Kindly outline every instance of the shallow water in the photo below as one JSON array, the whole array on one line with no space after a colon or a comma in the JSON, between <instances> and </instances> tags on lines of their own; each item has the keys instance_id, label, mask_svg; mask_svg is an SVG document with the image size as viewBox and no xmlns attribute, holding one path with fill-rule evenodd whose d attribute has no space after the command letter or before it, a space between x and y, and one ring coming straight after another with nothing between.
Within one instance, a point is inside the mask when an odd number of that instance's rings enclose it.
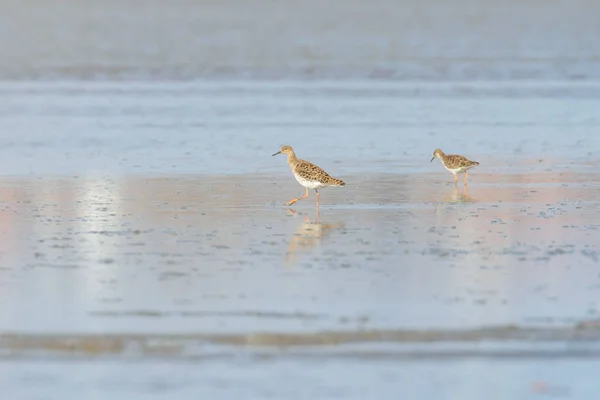
<instances>
[{"instance_id":1,"label":"shallow water","mask_svg":"<svg viewBox=\"0 0 600 400\"><path fill-rule=\"evenodd\" d=\"M61 82L43 83L0 83L2 130L0 134L0 168L8 175L87 175L96 172L122 174L255 174L287 176L284 159L269 157L284 144L293 145L298 155L318 164L335 175L389 173L438 172L440 167L429 162L434 149L440 147L450 153L458 152L483 163L476 173L532 173L536 172L577 173L590 171L599 161L600 137L596 134L600 121L598 102L600 87L595 83L575 84L566 82L492 83L456 83L438 84L349 81L320 81L316 82L275 81L271 82L118 83Z\"/></svg>"},{"instance_id":2,"label":"shallow water","mask_svg":"<svg viewBox=\"0 0 600 400\"><path fill-rule=\"evenodd\" d=\"M598 87L593 84L551 83L450 83L280 82L108 83L2 83L0 89L0 221L0 385L11 399L55 398L197 398L199 392L213 398L366 398L391 398L401 389L417 398L532 398L554 396L588 399L598 391L600 259L598 209L600 201ZM282 157L270 157L283 144L293 145L299 154L347 182L345 187L322 190L318 215L313 194L290 209L284 202L303 193ZM430 157L435 147L461 153L482 163L469 174L469 186L452 186L452 176Z\"/></svg>"},{"instance_id":3,"label":"shallow water","mask_svg":"<svg viewBox=\"0 0 600 400\"><path fill-rule=\"evenodd\" d=\"M344 320L354 328L359 320L371 327L453 327L522 324L548 319L555 323L573 323L589 317L596 310L600 279L597 269L599 223L595 219L598 203L598 174L562 175L557 183L552 174L495 176L473 174L471 188L453 188L446 174L348 176L345 189L323 190L318 217L311 197L292 210L282 204L302 189L289 177L280 183L267 176L134 177L118 179L6 179L3 183L2 213L5 227L3 258L5 262L1 326L2 331L69 332L199 332L337 329ZM37 295L43 292L45 301L41 306Z\"/></svg>"},{"instance_id":4,"label":"shallow water","mask_svg":"<svg viewBox=\"0 0 600 400\"><path fill-rule=\"evenodd\" d=\"M77 388L77 398L103 399L110 395L137 399L176 398L190 399L206 396L213 398L271 398L300 399L313 398L336 399L361 399L375 397L381 399L396 399L400 386L403 393L421 398L449 399L460 398L475 399L483 397L495 400L553 398L594 399L598 390L597 382L589 375L597 368L597 361L581 360L567 360L549 363L547 359L535 360L523 360L519 362L462 359L456 362L383 360L379 361L336 359L299 360L273 359L242 359L233 362L225 361L178 363L159 361L129 362L99 361L95 362L75 361L68 364L52 361L37 363L26 362L0 363L0 385L10 384L4 394L13 398L31 398L62 399L63 388ZM65 368L76 370L77 374L65 374L58 371ZM565 369L578 379L568 380L564 375ZM17 391L13 382L21 384L24 389Z\"/></svg>"}]
</instances>

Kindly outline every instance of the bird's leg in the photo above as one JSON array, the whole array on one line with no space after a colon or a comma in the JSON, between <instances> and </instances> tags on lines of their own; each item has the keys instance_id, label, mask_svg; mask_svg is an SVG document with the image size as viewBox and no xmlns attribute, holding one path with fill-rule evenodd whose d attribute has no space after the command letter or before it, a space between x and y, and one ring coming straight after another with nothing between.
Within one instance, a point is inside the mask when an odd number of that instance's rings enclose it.
<instances>
[{"instance_id":1,"label":"bird's leg","mask_svg":"<svg viewBox=\"0 0 600 400\"><path fill-rule=\"evenodd\" d=\"M454 179L454 183L456 186L458 179L456 174L453 174Z\"/></svg>"},{"instance_id":2,"label":"bird's leg","mask_svg":"<svg viewBox=\"0 0 600 400\"><path fill-rule=\"evenodd\" d=\"M318 212L319 202L319 193L317 189L315 189L316 195L316 208Z\"/></svg>"},{"instance_id":3,"label":"bird's leg","mask_svg":"<svg viewBox=\"0 0 600 400\"><path fill-rule=\"evenodd\" d=\"M466 186L467 184L468 174L469 173L465 171L464 185Z\"/></svg>"},{"instance_id":4,"label":"bird's leg","mask_svg":"<svg viewBox=\"0 0 600 400\"><path fill-rule=\"evenodd\" d=\"M307 187L305 195L299 198L293 199L288 202L287 205L291 205L295 203L300 200L307 198L309 196L308 189Z\"/></svg>"}]
</instances>

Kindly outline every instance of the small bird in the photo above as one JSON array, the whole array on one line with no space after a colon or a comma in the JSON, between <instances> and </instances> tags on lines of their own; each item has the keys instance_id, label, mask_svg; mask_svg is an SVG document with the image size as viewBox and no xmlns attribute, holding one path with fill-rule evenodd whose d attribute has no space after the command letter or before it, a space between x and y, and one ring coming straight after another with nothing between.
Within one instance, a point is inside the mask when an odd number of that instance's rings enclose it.
<instances>
[{"instance_id":1,"label":"small bird","mask_svg":"<svg viewBox=\"0 0 600 400\"><path fill-rule=\"evenodd\" d=\"M302 186L306 188L306 193L304 196L290 200L286 205L291 205L300 200L307 198L309 195L308 189L314 189L316 193L316 206L318 209L319 201L319 194L318 189L325 187L338 186L344 186L346 182L332 177L321 168L307 161L297 158L294 151L291 146L283 146L280 151L271 155L285 154L287 157L287 161L296 179Z\"/></svg>"},{"instance_id":2,"label":"small bird","mask_svg":"<svg viewBox=\"0 0 600 400\"><path fill-rule=\"evenodd\" d=\"M469 160L465 157L460 155L447 155L440 149L435 149L433 156L430 162L432 162L436 157L440 159L444 167L454 175L454 184L456 185L458 179L457 176L458 173L465 173L464 185L466 185L468 176L468 170L473 167L479 165L479 162Z\"/></svg>"}]
</instances>

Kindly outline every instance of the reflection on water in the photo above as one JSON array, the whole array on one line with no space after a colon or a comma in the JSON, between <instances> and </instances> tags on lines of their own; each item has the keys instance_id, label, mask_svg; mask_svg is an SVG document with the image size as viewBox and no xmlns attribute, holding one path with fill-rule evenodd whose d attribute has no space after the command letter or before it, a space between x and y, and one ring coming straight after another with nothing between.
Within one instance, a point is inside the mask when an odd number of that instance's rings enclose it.
<instances>
[{"instance_id":1,"label":"reflection on water","mask_svg":"<svg viewBox=\"0 0 600 400\"><path fill-rule=\"evenodd\" d=\"M472 382L472 363L479 359L488 377L491 366L535 361L565 370L565 362L597 361L599 334L597 320L600 285L597 211L600 176L591 173L557 174L479 175L468 189L450 189L439 181L442 174L346 175L347 190L331 192L317 215L313 204L305 203L290 211L274 199L298 186L291 178L274 175L209 176L156 176L45 178L4 178L0 183L0 384L9 399L47 398L49 392L64 400L71 393L109 391L120 398L139 398L140 393L192 399L212 386L235 388L240 379L232 378L231 366L244 365L239 376L264 372L266 379L247 378L257 393L262 393L267 382L277 389L272 377L282 372L289 398L289 377L307 377L293 385L294 393L323 380L323 373L307 376L325 364L332 382L339 382L339 376L366 365L373 378L363 382L364 374L351 379L361 397L377 388L404 362L409 372L427 362L452 378L463 369L466 382ZM214 398L249 398L247 383L237 392L216 390ZM598 383L594 366L582 369L576 380ZM212 372L221 362L223 370L212 379L192 375L203 367ZM139 357L145 361L132 375L121 368ZM157 386L153 360L168 367ZM319 399L329 388L321 386L302 397ZM71 360L55 369L47 359L50 355ZM421 395L432 387L430 379L412 388ZM540 380L538 366L523 387ZM329 368L336 363L340 365L334 375ZM572 368L559 377L574 376Z\"/></svg>"},{"instance_id":2,"label":"reflection on water","mask_svg":"<svg viewBox=\"0 0 600 400\"><path fill-rule=\"evenodd\" d=\"M343 222L329 223L325 223L320 220L320 214L317 208L315 214L314 221L311 222L308 215L305 216L304 221L299 225L297 230L292 236L289 245L286 260L289 263L294 263L297 259L297 253L305 252L321 244L322 240L333 231L338 229L342 229L345 225ZM291 209L288 211L292 214L296 214L296 210Z\"/></svg>"},{"instance_id":3,"label":"reflection on water","mask_svg":"<svg viewBox=\"0 0 600 400\"><path fill-rule=\"evenodd\" d=\"M195 332L304 331L339 329L416 327L420 328L540 323L573 324L590 317L600 285L594 267L600 257L597 240L597 174L563 174L557 183L555 175L480 175L467 191L452 192L432 174L347 176L349 184L345 191L331 191L318 216L311 204L299 205L292 213L272 200L298 185L292 180L268 176L185 176L106 178L98 177L23 179L2 180L2 240L0 279L0 330L38 332ZM283 266L294 263L293 271ZM288 319L269 316L290 315ZM302 315L319 316L307 320Z\"/></svg>"},{"instance_id":4,"label":"reflection on water","mask_svg":"<svg viewBox=\"0 0 600 400\"><path fill-rule=\"evenodd\" d=\"M451 193L444 197L443 202L457 203L472 202L476 202L477 200L473 198L469 195L469 191L468 186L463 186L462 190L458 188L458 185L453 185Z\"/></svg>"}]
</instances>

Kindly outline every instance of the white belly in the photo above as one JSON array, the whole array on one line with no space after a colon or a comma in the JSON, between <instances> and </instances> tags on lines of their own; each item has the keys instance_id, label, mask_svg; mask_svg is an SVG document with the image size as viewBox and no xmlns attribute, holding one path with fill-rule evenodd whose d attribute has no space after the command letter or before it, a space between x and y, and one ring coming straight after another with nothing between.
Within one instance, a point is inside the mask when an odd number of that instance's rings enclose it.
<instances>
[{"instance_id":1,"label":"white belly","mask_svg":"<svg viewBox=\"0 0 600 400\"><path fill-rule=\"evenodd\" d=\"M448 168L444 166L446 169L454 174L460 173L464 173L465 172L473 166L464 167L453 169Z\"/></svg>"},{"instance_id":2,"label":"white belly","mask_svg":"<svg viewBox=\"0 0 600 400\"><path fill-rule=\"evenodd\" d=\"M310 189L318 189L324 187L324 186L321 182L314 180L308 180L303 178L298 175L294 174L295 177L298 182L303 186Z\"/></svg>"}]
</instances>

